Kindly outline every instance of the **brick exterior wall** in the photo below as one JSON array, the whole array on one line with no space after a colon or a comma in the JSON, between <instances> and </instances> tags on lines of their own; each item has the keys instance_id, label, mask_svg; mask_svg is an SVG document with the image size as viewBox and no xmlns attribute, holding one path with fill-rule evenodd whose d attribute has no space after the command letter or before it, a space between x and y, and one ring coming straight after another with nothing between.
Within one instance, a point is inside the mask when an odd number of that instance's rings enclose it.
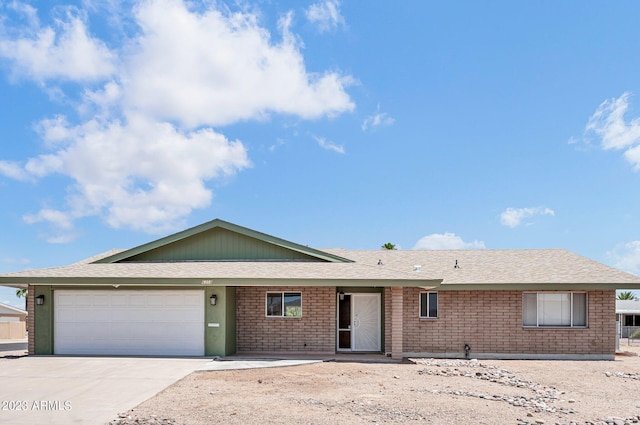
<instances>
[{"instance_id":1,"label":"brick exterior wall","mask_svg":"<svg viewBox=\"0 0 640 425\"><path fill-rule=\"evenodd\" d=\"M402 288L402 352L407 353L420 353L464 355L464 344L470 344L472 356L483 353L513 355L595 355L608 356L615 354L615 290L588 291L588 328L558 329L522 328L522 291L438 291L438 319L419 319L419 288ZM237 353L280 352L334 353L336 345L336 287L237 287ZM265 316L265 295L271 292L293 291L302 293L303 318L277 318ZM392 353L394 336L392 288L384 288L384 353Z\"/></svg>"},{"instance_id":2,"label":"brick exterior wall","mask_svg":"<svg viewBox=\"0 0 640 425\"><path fill-rule=\"evenodd\" d=\"M457 353L464 354L464 343L471 345L471 354L478 353L522 354L614 355L615 351L615 290L597 291L588 291L588 328L558 329L522 328L522 303L523 291L438 291L438 319L419 319L419 293L424 291L418 288L404 288L404 335L403 344L405 353Z\"/></svg>"},{"instance_id":3,"label":"brick exterior wall","mask_svg":"<svg viewBox=\"0 0 640 425\"><path fill-rule=\"evenodd\" d=\"M28 286L27 301L27 324L28 346L28 355L35 355L35 325L34 327L35 319L35 300L34 298L35 288L32 284Z\"/></svg>"},{"instance_id":4,"label":"brick exterior wall","mask_svg":"<svg viewBox=\"0 0 640 425\"><path fill-rule=\"evenodd\" d=\"M384 313L384 353L391 356L392 350L392 300L392 293L390 287L386 287L384 290L384 307L383 305Z\"/></svg>"},{"instance_id":5,"label":"brick exterior wall","mask_svg":"<svg viewBox=\"0 0 640 425\"><path fill-rule=\"evenodd\" d=\"M404 292L402 287L393 287L391 291L391 357L395 360L402 360L403 356L403 346L404 340L403 336L404 332L403 327L404 317L403 313L404 307Z\"/></svg>"},{"instance_id":6,"label":"brick exterior wall","mask_svg":"<svg viewBox=\"0 0 640 425\"><path fill-rule=\"evenodd\" d=\"M237 353L243 353L262 352L335 353L336 345L336 287L295 287L238 287L236 311L237 315ZM272 317L266 317L265 305L267 292L302 292L302 318Z\"/></svg>"}]
</instances>

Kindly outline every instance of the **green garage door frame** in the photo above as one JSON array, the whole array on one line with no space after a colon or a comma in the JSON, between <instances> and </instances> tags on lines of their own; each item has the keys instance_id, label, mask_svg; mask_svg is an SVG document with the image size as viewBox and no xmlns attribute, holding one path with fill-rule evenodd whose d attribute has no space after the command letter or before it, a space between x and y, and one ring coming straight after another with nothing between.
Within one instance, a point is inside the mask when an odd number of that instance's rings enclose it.
<instances>
[{"instance_id":1,"label":"green garage door frame","mask_svg":"<svg viewBox=\"0 0 640 425\"><path fill-rule=\"evenodd\" d=\"M235 353L236 349L236 291L234 287L170 286L135 286L120 286L120 288L128 290L204 290L204 299L203 299L205 315L204 336L205 357L216 356L227 356ZM34 290L34 298L40 295L45 295L45 303L41 305L34 305L34 334L29 337L34 339L34 354L39 355L53 355L54 339L54 291L59 289L90 290L94 289L119 291L111 286L51 285L35 285ZM215 306L210 305L209 299L214 293L217 297L217 302Z\"/></svg>"}]
</instances>

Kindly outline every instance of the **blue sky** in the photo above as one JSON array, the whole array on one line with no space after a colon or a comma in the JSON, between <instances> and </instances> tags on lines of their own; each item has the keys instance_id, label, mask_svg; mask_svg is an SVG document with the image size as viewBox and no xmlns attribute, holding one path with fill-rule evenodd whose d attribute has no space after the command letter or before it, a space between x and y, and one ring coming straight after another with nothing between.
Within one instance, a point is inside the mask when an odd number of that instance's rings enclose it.
<instances>
[{"instance_id":1,"label":"blue sky","mask_svg":"<svg viewBox=\"0 0 640 425\"><path fill-rule=\"evenodd\" d=\"M0 1L0 211L0 273L67 264L112 248L129 248L216 217L316 248L377 249L387 241L403 249L463 248L476 249L563 248L640 275L640 31L638 2L518 2L258 1L5 1ZM10 288L0 288L0 302L21 306Z\"/></svg>"}]
</instances>

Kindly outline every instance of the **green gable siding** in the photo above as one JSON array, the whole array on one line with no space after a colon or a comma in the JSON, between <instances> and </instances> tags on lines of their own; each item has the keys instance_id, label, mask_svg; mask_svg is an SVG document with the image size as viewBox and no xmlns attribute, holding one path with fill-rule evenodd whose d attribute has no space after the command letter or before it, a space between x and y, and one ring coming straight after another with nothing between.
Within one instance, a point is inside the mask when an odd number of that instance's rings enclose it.
<instances>
[{"instance_id":1,"label":"green gable siding","mask_svg":"<svg viewBox=\"0 0 640 425\"><path fill-rule=\"evenodd\" d=\"M284 261L288 260L297 261L323 261L315 257L234 232L220 227L217 227L194 235L141 253L120 261L123 262L183 261L215 261L244 260L259 261L273 260Z\"/></svg>"}]
</instances>

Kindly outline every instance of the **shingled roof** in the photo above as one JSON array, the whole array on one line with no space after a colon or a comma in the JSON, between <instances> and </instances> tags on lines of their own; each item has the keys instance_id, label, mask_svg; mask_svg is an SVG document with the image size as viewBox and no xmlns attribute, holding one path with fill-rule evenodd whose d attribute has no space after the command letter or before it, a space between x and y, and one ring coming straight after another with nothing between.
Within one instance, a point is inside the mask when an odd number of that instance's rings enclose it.
<instances>
[{"instance_id":1,"label":"shingled roof","mask_svg":"<svg viewBox=\"0 0 640 425\"><path fill-rule=\"evenodd\" d=\"M31 270L0 275L0 284L11 286L23 286L28 283L41 284L121 284L135 285L200 284L204 281L214 285L243 286L259 285L360 286L404 286L437 287L441 290L460 289L571 289L579 288L624 289L640 288L640 277L624 272L563 249L520 250L405 250L352 251L343 249L327 249L326 253L350 259L354 262L336 263L298 262L202 261L111 263L95 263L106 255L115 255L113 251L68 266Z\"/></svg>"},{"instance_id":2,"label":"shingled roof","mask_svg":"<svg viewBox=\"0 0 640 425\"><path fill-rule=\"evenodd\" d=\"M640 288L640 277L619 270L563 249L485 250L397 250L351 251L340 249L326 250L333 254L347 257L359 264L377 264L380 260L386 268L402 271L410 271L419 266L420 272L443 280L441 289L448 287L459 289L468 286L490 285L496 287L513 285L540 284L600 285L604 288Z\"/></svg>"},{"instance_id":3,"label":"shingled roof","mask_svg":"<svg viewBox=\"0 0 640 425\"><path fill-rule=\"evenodd\" d=\"M30 284L99 286L104 285L175 285L256 286L260 285L299 286L356 286L371 287L410 286L446 290L469 289L640 289L640 277L616 269L562 249L514 250L386 250L364 251L340 249L314 249L217 219L128 250L113 250L67 266L0 274L0 285L24 287ZM235 249L235 245L245 246L248 242L252 248L244 251Z\"/></svg>"},{"instance_id":4,"label":"shingled roof","mask_svg":"<svg viewBox=\"0 0 640 425\"><path fill-rule=\"evenodd\" d=\"M13 286L18 283L81 284L101 283L106 284L201 284L204 280L207 284L236 286L269 285L298 285L331 286L350 284L357 286L431 286L440 284L440 280L425 273L420 275L366 264L350 263L285 262L217 261L181 261L179 262L160 262L110 263L80 262L68 266L25 271L0 275L0 284Z\"/></svg>"}]
</instances>

